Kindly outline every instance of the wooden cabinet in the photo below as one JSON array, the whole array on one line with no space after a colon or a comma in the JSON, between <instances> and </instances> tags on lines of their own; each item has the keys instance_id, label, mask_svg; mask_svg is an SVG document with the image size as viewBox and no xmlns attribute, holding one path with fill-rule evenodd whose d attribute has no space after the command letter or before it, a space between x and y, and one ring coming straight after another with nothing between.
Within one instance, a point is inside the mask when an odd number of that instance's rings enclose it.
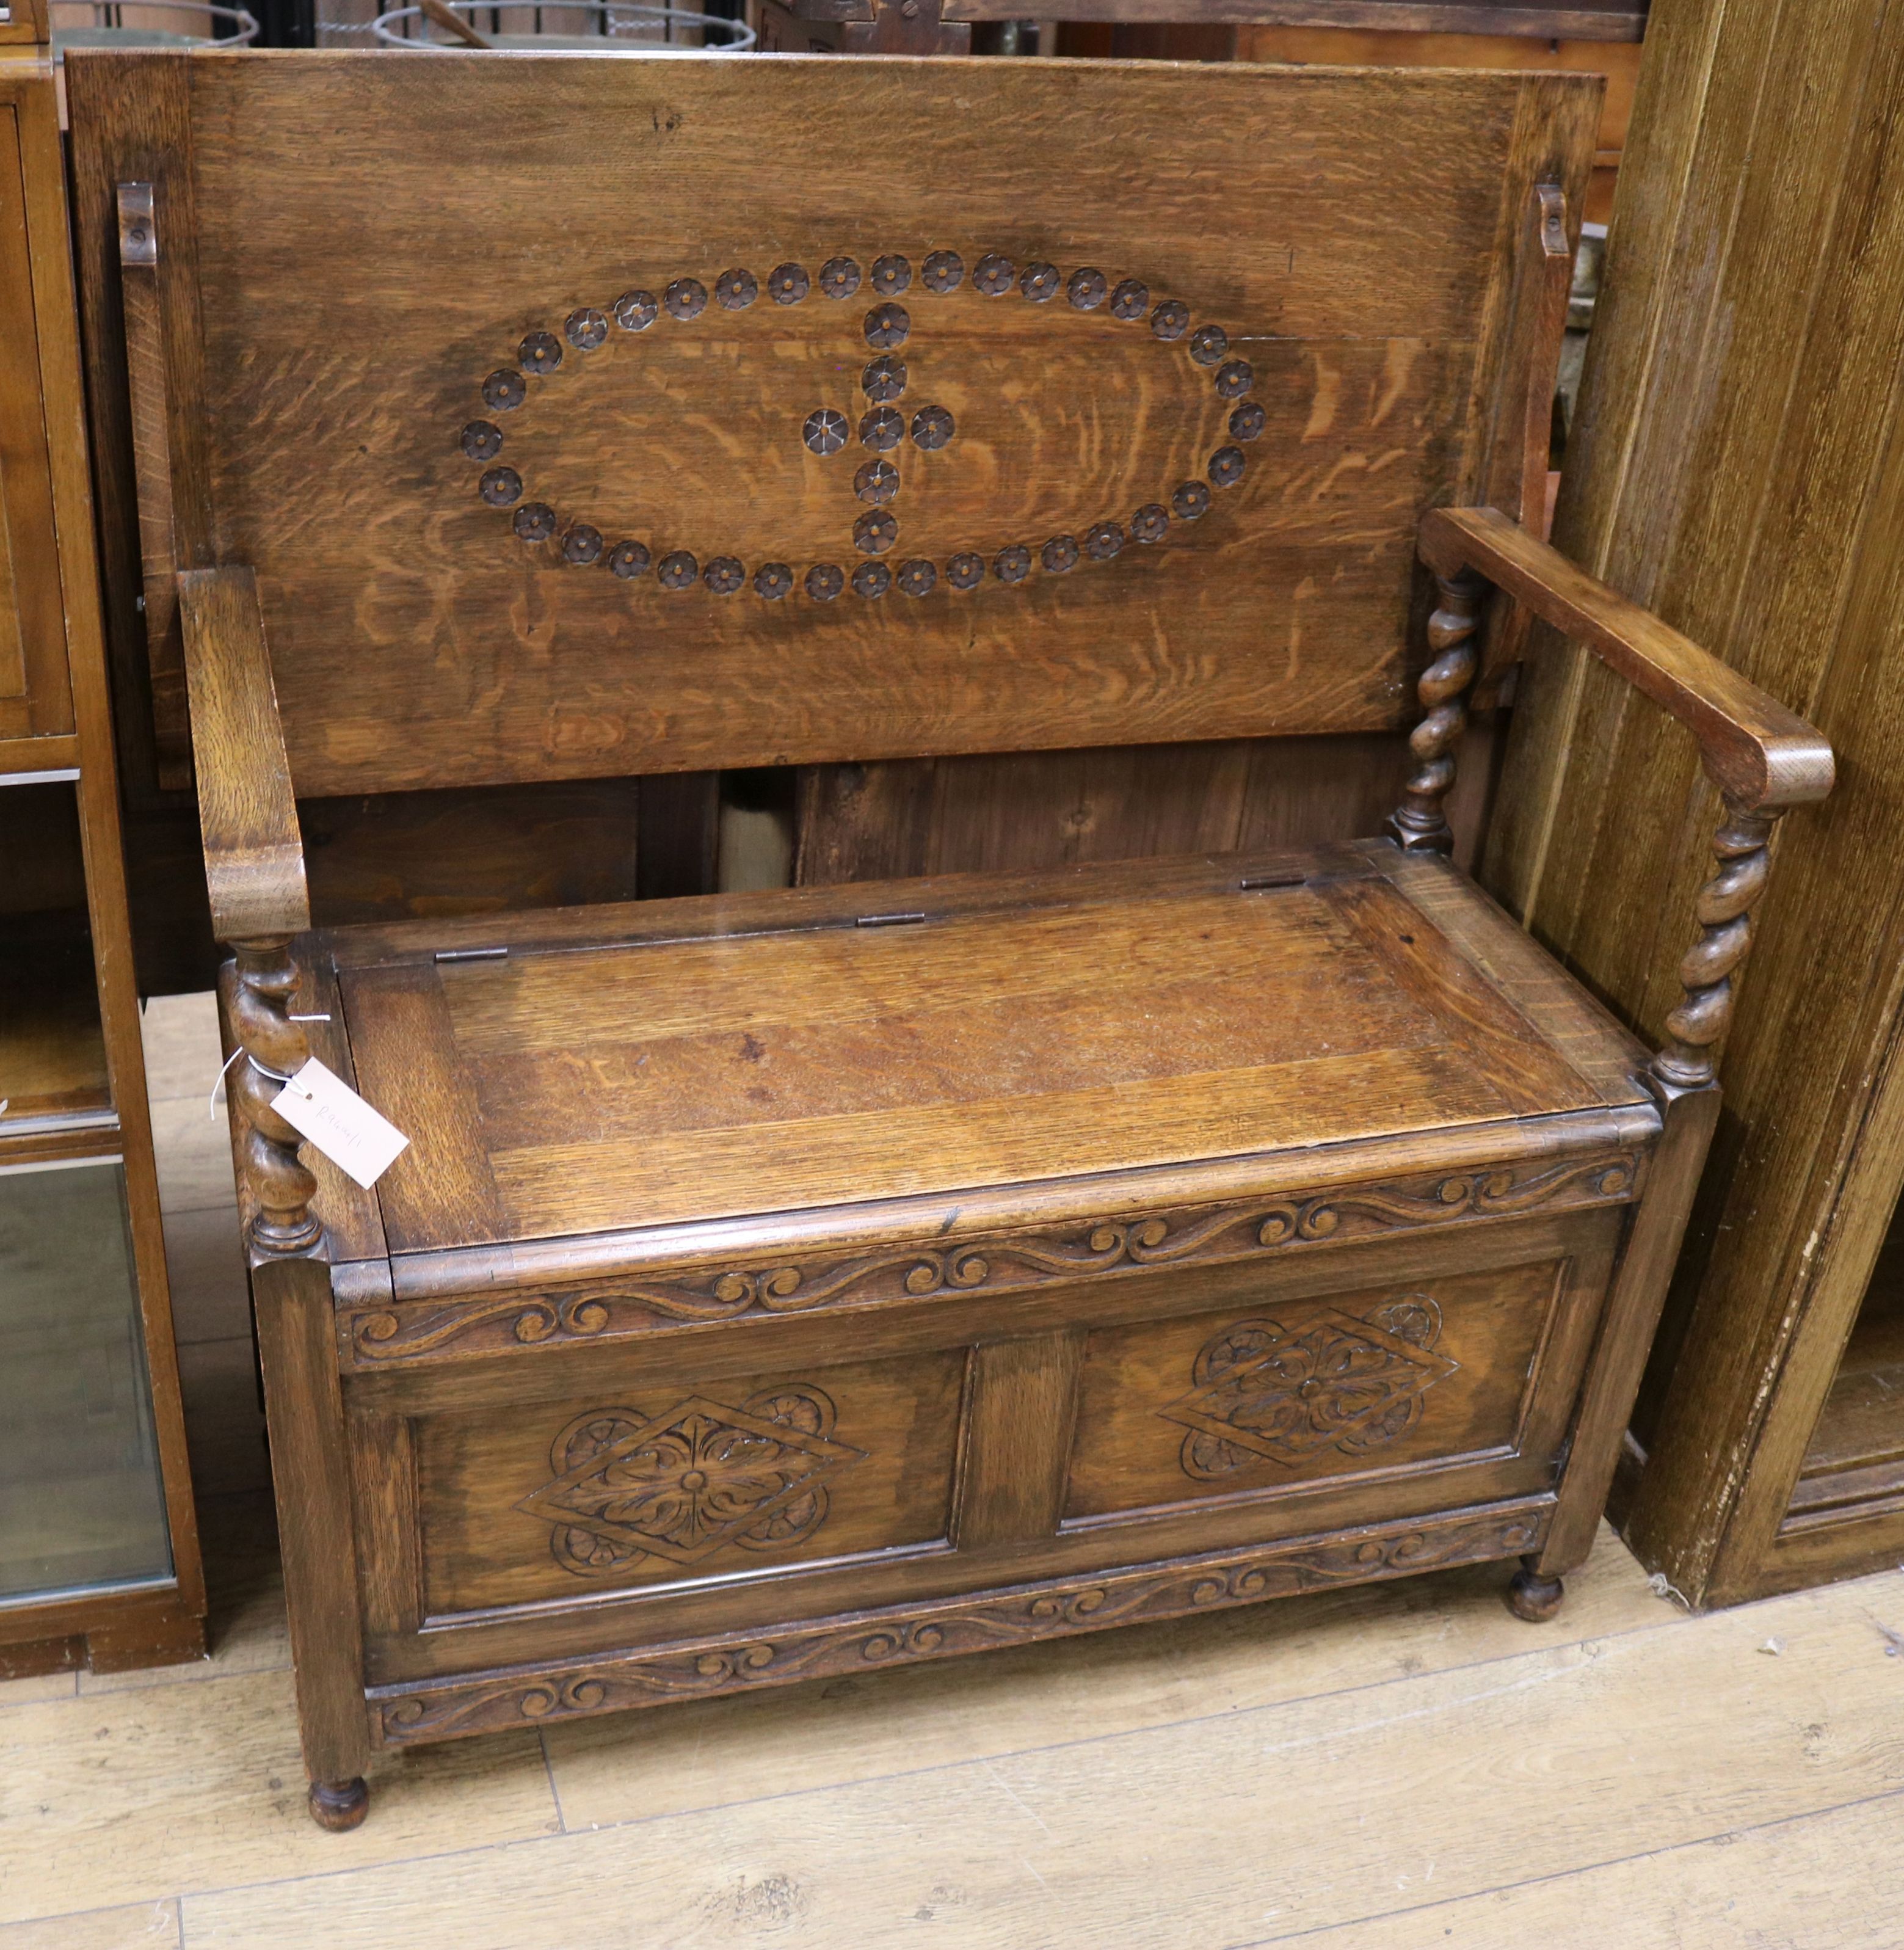
<instances>
[{"instance_id":1,"label":"wooden cabinet","mask_svg":"<svg viewBox=\"0 0 1904 1950\"><path fill-rule=\"evenodd\" d=\"M51 568L57 558L51 458L42 382L24 145L30 133L44 142L44 132L22 126L36 114L32 92L0 82L0 287L8 313L0 343L0 762L24 768L69 762L74 715L67 671L60 580ZM63 225L59 177L48 183L36 174L32 186L38 223ZM42 737L64 742L36 749L29 742Z\"/></svg>"},{"instance_id":2,"label":"wooden cabinet","mask_svg":"<svg viewBox=\"0 0 1904 1950\"><path fill-rule=\"evenodd\" d=\"M173 1347L131 958L98 610L60 145L51 70L41 49L0 53L0 1676L62 1669L86 1661L101 1670L191 1658L202 1651L204 1600Z\"/></svg>"},{"instance_id":3,"label":"wooden cabinet","mask_svg":"<svg viewBox=\"0 0 1904 1950\"><path fill-rule=\"evenodd\" d=\"M0 0L0 48L45 43L48 37L46 0Z\"/></svg>"},{"instance_id":4,"label":"wooden cabinet","mask_svg":"<svg viewBox=\"0 0 1904 1950\"><path fill-rule=\"evenodd\" d=\"M1694 1603L1720 1604L1895 1563L1904 1553L1904 1390L1900 1390L1898 1202L1904 1174L1904 898L1891 816L1904 790L1904 444L1897 431L1904 403L1904 20L1895 10L1828 5L1805 17L1729 0L1656 0L1555 540L1819 724L1840 753L1844 787L1815 821L1787 830L1724 1070L1728 1104L1634 1426L1622 1504L1628 1541ZM1685 944L1672 916L1709 864L1701 827L1711 808L1689 744L1646 722L1560 644L1538 650L1522 700L1485 877L1629 1020L1646 1020L1676 982ZM1659 848L1634 841L1658 819L1678 836Z\"/></svg>"}]
</instances>

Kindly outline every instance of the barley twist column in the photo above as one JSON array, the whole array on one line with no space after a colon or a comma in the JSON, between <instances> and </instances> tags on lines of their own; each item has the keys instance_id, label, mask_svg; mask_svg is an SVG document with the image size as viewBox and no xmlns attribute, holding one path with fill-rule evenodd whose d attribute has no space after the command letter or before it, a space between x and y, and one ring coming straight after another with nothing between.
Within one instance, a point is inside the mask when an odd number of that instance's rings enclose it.
<instances>
[{"instance_id":1,"label":"barley twist column","mask_svg":"<svg viewBox=\"0 0 1904 1950\"><path fill-rule=\"evenodd\" d=\"M1428 622L1428 638L1434 657L1418 681L1418 696L1425 713L1409 738L1415 765L1407 782L1403 803L1390 818L1388 830L1400 846L1408 850L1451 851L1454 836L1445 815L1444 800L1456 777L1455 752L1467 723L1466 696L1476 671L1478 657L1474 642L1488 587L1484 578L1464 570L1451 578L1435 577L1439 600Z\"/></svg>"},{"instance_id":2,"label":"barley twist column","mask_svg":"<svg viewBox=\"0 0 1904 1950\"><path fill-rule=\"evenodd\" d=\"M298 978L288 936L232 942L238 977L231 1001L232 1026L245 1054L235 1068L232 1089L247 1123L243 1146L246 1183L257 1208L250 1227L254 1243L263 1253L285 1256L305 1251L321 1236L322 1223L310 1208L316 1182L298 1157L299 1134L271 1105L285 1082L302 1066L309 1054L304 1033L288 1014Z\"/></svg>"},{"instance_id":3,"label":"barley twist column","mask_svg":"<svg viewBox=\"0 0 1904 1950\"><path fill-rule=\"evenodd\" d=\"M1670 1086L1694 1089L1710 1083L1714 1076L1713 1047L1723 1036L1734 1009L1731 977L1750 952L1752 937L1750 911L1763 892L1768 872L1768 844L1778 814L1747 813L1729 804L1712 844L1719 871L1700 888L1695 910L1701 936L1683 958L1678 972L1685 998L1666 1019L1667 1041L1651 1064L1654 1075Z\"/></svg>"}]
</instances>

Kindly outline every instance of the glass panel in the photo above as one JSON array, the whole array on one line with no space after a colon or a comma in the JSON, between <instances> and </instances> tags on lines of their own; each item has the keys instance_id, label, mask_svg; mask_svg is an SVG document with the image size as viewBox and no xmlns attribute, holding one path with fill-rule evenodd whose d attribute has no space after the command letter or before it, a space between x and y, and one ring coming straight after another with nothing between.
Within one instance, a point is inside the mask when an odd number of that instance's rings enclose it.
<instances>
[{"instance_id":1,"label":"glass panel","mask_svg":"<svg viewBox=\"0 0 1904 1950\"><path fill-rule=\"evenodd\" d=\"M138 1312L122 1167L115 1161L0 1171L0 1601L46 1592L170 1577L172 1562Z\"/></svg>"}]
</instances>

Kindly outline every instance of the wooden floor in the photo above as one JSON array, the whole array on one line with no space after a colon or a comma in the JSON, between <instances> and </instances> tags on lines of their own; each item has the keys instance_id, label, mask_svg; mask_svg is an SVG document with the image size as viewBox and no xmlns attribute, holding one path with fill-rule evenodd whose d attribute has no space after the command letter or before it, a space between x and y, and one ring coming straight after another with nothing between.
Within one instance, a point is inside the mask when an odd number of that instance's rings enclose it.
<instances>
[{"instance_id":1,"label":"wooden floor","mask_svg":"<svg viewBox=\"0 0 1904 1950\"><path fill-rule=\"evenodd\" d=\"M0 1949L650 1950L910 1945L1211 1950L1298 1940L1315 1950L1898 1950L1904 1943L1904 1572L1693 1620L1647 1582L1608 1534L1550 1625L1522 1625L1500 1603L1502 1571L1461 1572L970 1659L425 1750L381 1768L364 1827L330 1836L307 1820L226 1154L205 1101L219 1059L204 1000L154 1004L147 1020L169 1233L213 1596L216 1655L204 1665L104 1678L70 1675L0 1685Z\"/></svg>"}]
</instances>

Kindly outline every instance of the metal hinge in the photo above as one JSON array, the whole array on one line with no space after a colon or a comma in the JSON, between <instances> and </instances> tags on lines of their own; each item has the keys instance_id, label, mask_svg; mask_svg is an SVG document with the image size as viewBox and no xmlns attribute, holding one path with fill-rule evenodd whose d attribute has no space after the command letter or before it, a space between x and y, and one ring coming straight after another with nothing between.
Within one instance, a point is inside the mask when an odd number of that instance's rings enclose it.
<instances>
[{"instance_id":1,"label":"metal hinge","mask_svg":"<svg viewBox=\"0 0 1904 1950\"><path fill-rule=\"evenodd\" d=\"M506 958L509 952L506 945L471 949L435 951L433 958L436 963L457 962Z\"/></svg>"},{"instance_id":2,"label":"metal hinge","mask_svg":"<svg viewBox=\"0 0 1904 1950\"><path fill-rule=\"evenodd\" d=\"M1304 885L1307 877L1306 873L1299 871L1244 876L1239 880L1239 891L1254 891Z\"/></svg>"},{"instance_id":3,"label":"metal hinge","mask_svg":"<svg viewBox=\"0 0 1904 1950\"><path fill-rule=\"evenodd\" d=\"M923 923L928 918L923 911L865 915L857 917L855 925L862 928L906 925Z\"/></svg>"}]
</instances>

